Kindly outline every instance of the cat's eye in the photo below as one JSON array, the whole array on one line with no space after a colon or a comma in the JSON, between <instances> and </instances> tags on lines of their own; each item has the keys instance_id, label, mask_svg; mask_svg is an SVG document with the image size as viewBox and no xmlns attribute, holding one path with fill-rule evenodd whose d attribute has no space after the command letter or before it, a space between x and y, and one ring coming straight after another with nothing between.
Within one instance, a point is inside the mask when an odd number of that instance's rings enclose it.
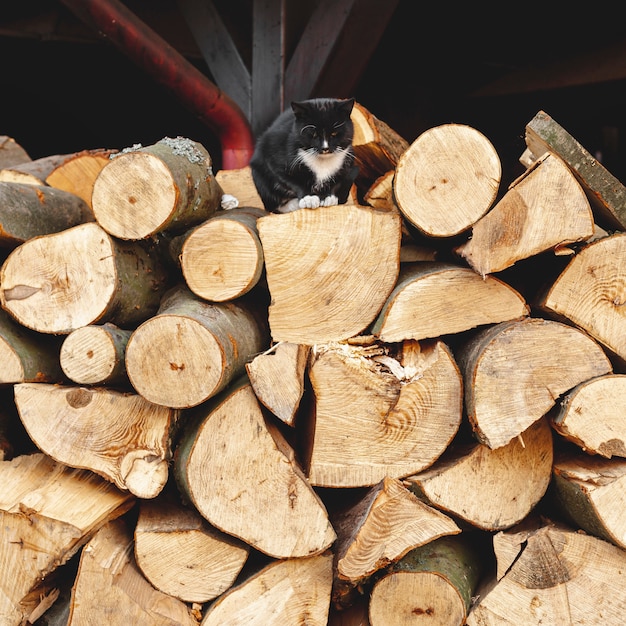
<instances>
[{"instance_id":1,"label":"cat's eye","mask_svg":"<svg viewBox=\"0 0 626 626\"><path fill-rule=\"evenodd\" d=\"M338 132L336 131L332 131L330 134L331 137L336 137L338 134Z\"/></svg>"}]
</instances>

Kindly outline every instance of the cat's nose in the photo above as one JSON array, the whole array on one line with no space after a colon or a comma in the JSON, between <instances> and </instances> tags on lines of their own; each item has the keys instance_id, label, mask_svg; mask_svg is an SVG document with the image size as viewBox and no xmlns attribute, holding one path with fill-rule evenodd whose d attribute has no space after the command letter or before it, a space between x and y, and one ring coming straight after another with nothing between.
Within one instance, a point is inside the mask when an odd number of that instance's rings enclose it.
<instances>
[{"instance_id":1,"label":"cat's nose","mask_svg":"<svg viewBox=\"0 0 626 626\"><path fill-rule=\"evenodd\" d=\"M322 153L326 153L330 152L329 145L327 140L323 140L321 146L321 151Z\"/></svg>"}]
</instances>

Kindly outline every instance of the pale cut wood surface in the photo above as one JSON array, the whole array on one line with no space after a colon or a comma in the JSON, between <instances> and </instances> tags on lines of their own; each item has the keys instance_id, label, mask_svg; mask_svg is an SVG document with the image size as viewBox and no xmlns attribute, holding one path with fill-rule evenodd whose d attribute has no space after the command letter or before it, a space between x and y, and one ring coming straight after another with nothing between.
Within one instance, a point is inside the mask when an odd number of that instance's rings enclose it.
<instances>
[{"instance_id":1,"label":"pale cut wood surface","mask_svg":"<svg viewBox=\"0 0 626 626\"><path fill-rule=\"evenodd\" d=\"M39 186L46 185L46 178L55 168L66 160L69 155L52 155L33 160L28 160L22 163L6 166L0 170L0 182L8 182Z\"/></svg>"},{"instance_id":2,"label":"pale cut wood surface","mask_svg":"<svg viewBox=\"0 0 626 626\"><path fill-rule=\"evenodd\" d=\"M242 168L230 170L219 170L215 176L217 182L220 186L224 194L228 194L234 196L238 201L238 207L253 207L264 210L264 205L256 189L249 165Z\"/></svg>"}]
</instances>

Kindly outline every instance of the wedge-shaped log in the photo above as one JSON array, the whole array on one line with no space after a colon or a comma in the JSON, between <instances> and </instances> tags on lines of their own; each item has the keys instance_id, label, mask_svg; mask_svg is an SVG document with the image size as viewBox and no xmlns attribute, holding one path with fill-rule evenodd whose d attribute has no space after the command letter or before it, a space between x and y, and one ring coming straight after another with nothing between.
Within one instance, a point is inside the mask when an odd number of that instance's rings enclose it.
<instances>
[{"instance_id":1,"label":"wedge-shaped log","mask_svg":"<svg viewBox=\"0 0 626 626\"><path fill-rule=\"evenodd\" d=\"M486 213L495 201L500 183L502 171L500 160L492 144L482 133L471 127L459 124L446 124L429 129L421 134L402 155L397 164L393 185L397 206L408 221L424 234L433 237L450 237L466 231Z\"/></svg>"},{"instance_id":2,"label":"wedge-shaped log","mask_svg":"<svg viewBox=\"0 0 626 626\"><path fill-rule=\"evenodd\" d=\"M394 286L398 276L401 233L400 216L360 206L341 205L313 210L304 209L285 214L275 214L259 219L257 224L264 251L267 280L272 300L269 310L269 322L273 340L312 345L316 343L342 340L359 334L373 321Z\"/></svg>"},{"instance_id":3,"label":"wedge-shaped log","mask_svg":"<svg viewBox=\"0 0 626 626\"><path fill-rule=\"evenodd\" d=\"M11 461L0 462L0 524L3 532L0 548L0 623L7 626L24 624L38 607L58 595L48 575L74 555L100 526L126 512L135 501L130 494L121 492L112 485L91 472L70 469L39 453L15 458Z\"/></svg>"},{"instance_id":4,"label":"wedge-shaped log","mask_svg":"<svg viewBox=\"0 0 626 626\"><path fill-rule=\"evenodd\" d=\"M264 205L257 191L252 176L250 166L246 166L238 169L220 170L216 173L215 177L223 192L236 198L238 203L238 207L253 207L264 210Z\"/></svg>"},{"instance_id":5,"label":"wedge-shaped log","mask_svg":"<svg viewBox=\"0 0 626 626\"><path fill-rule=\"evenodd\" d=\"M181 601L156 589L144 578L133 557L132 544L132 533L125 519L117 519L101 528L83 549L72 594L68 626L83 626L87 624L105 624L113 626L124 626L130 624L149 624L153 626L197 626L198 622L190 607Z\"/></svg>"},{"instance_id":6,"label":"wedge-shaped log","mask_svg":"<svg viewBox=\"0 0 626 626\"><path fill-rule=\"evenodd\" d=\"M427 470L405 479L406 484L420 497L432 506L449 513L483 530L492 531L511 527L526 517L544 495L550 483L553 457L551 429L547 420L541 419L529 427L522 435L496 450L492 450L483 444L451 449L449 453Z\"/></svg>"},{"instance_id":7,"label":"wedge-shaped log","mask_svg":"<svg viewBox=\"0 0 626 626\"><path fill-rule=\"evenodd\" d=\"M267 344L267 332L265 322L256 308L242 302L210 303L199 298L183 285L177 285L165 295L157 314L139 326L130 337L126 349L126 369L133 387L149 401L174 408L188 408L200 404L216 394L244 371L245 363L256 354L264 350Z\"/></svg>"},{"instance_id":8,"label":"wedge-shaped log","mask_svg":"<svg viewBox=\"0 0 626 626\"><path fill-rule=\"evenodd\" d=\"M18 183L37 186L46 185L45 181L48 174L67 159L69 155L51 155L33 160L28 160L24 162L7 166L0 169L0 182Z\"/></svg>"},{"instance_id":9,"label":"wedge-shaped log","mask_svg":"<svg viewBox=\"0 0 626 626\"><path fill-rule=\"evenodd\" d=\"M401 271L397 284L372 327L371 332L386 342L397 342L406 339L418 340L462 332L481 325L492 324L524 317L529 314L529 309L521 295L506 283L490 276L483 279L473 270L447 263L435 262L414 263Z\"/></svg>"},{"instance_id":10,"label":"wedge-shaped log","mask_svg":"<svg viewBox=\"0 0 626 626\"><path fill-rule=\"evenodd\" d=\"M211 157L202 145L189 139L179 137L174 139L165 138L153 145L146 147L129 148L116 156L103 168L93 184L92 206L96 220L110 234L121 239L144 239L162 231L168 230L181 232L211 217L220 205L222 191L213 174Z\"/></svg>"},{"instance_id":11,"label":"wedge-shaped log","mask_svg":"<svg viewBox=\"0 0 626 626\"><path fill-rule=\"evenodd\" d=\"M594 234L593 216L589 202L583 190L568 167L557 157L546 154L537 164L514 182L492 210L473 225L471 238L455 251L466 259L470 266L483 276L506 269L519 261L549 250L553 250L588 239Z\"/></svg>"},{"instance_id":12,"label":"wedge-shaped log","mask_svg":"<svg viewBox=\"0 0 626 626\"><path fill-rule=\"evenodd\" d=\"M155 313L166 286L167 276L156 254L152 254L137 242L123 242L108 235L98 224L92 222L73 227L58 233L32 238L11 252L0 269L0 303L20 324L42 333L66 334L80 327L95 323L111 322L121 327L132 327Z\"/></svg>"},{"instance_id":13,"label":"wedge-shaped log","mask_svg":"<svg viewBox=\"0 0 626 626\"><path fill-rule=\"evenodd\" d=\"M29 383L15 385L15 400L21 420L31 438L42 451L58 461L72 467L89 469L111 481L119 488L142 498L154 498L165 486L168 476L168 462L171 456L170 435L177 417L175 410L150 403L140 396L106 389Z\"/></svg>"},{"instance_id":14,"label":"wedge-shaped log","mask_svg":"<svg viewBox=\"0 0 626 626\"><path fill-rule=\"evenodd\" d=\"M224 594L209 607L201 623L202 626L235 626L239 624L250 626L277 626L303 624L310 626L327 626L332 580L332 553L326 553L306 558L290 559L273 562L240 584Z\"/></svg>"},{"instance_id":15,"label":"wedge-shaped log","mask_svg":"<svg viewBox=\"0 0 626 626\"><path fill-rule=\"evenodd\" d=\"M329 487L353 487L374 485L387 476L398 478L417 472L431 465L444 451L458 430L462 411L462 382L460 373L447 346L441 342L421 345L415 341L404 342L402 354L397 358L385 353L388 349L384 346L351 346L347 344L317 346L308 370L315 398L315 422L308 471L309 479L313 485Z\"/></svg>"},{"instance_id":16,"label":"wedge-shaped log","mask_svg":"<svg viewBox=\"0 0 626 626\"><path fill-rule=\"evenodd\" d=\"M462 348L457 351L456 357L463 373L466 411L479 440L494 449L505 445L551 409L559 396L586 380L613 372L611 363L599 344L583 331L559 322L537 318L527 318L520 321L503 322L480 331ZM559 358L559 355L567 355L566 359Z\"/></svg>"},{"instance_id":17,"label":"wedge-shaped log","mask_svg":"<svg viewBox=\"0 0 626 626\"><path fill-rule=\"evenodd\" d=\"M0 167L7 167L27 162L32 160L25 149L11 137L4 135L0 135Z\"/></svg>"},{"instance_id":18,"label":"wedge-shaped log","mask_svg":"<svg viewBox=\"0 0 626 626\"><path fill-rule=\"evenodd\" d=\"M251 386L244 378L215 398L196 409L194 419L188 419L175 456L174 470L181 492L212 525L229 534L239 538L260 551L277 558L301 557L323 552L333 543L336 537L325 508L296 463L293 450L270 423L266 421Z\"/></svg>"}]
</instances>

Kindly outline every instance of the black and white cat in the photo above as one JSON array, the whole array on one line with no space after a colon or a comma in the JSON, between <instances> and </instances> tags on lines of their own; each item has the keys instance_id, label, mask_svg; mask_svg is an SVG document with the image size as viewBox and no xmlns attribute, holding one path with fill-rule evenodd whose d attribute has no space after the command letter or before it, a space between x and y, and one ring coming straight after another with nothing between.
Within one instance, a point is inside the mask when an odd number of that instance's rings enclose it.
<instances>
[{"instance_id":1,"label":"black and white cat","mask_svg":"<svg viewBox=\"0 0 626 626\"><path fill-rule=\"evenodd\" d=\"M301 208L313 208L345 203L359 169L354 164L354 154L352 149L353 125L350 116L355 99L318 98L299 102L292 102L291 107L279 115L266 131L258 139L250 165L254 183L267 211L285 213Z\"/></svg>"}]
</instances>

